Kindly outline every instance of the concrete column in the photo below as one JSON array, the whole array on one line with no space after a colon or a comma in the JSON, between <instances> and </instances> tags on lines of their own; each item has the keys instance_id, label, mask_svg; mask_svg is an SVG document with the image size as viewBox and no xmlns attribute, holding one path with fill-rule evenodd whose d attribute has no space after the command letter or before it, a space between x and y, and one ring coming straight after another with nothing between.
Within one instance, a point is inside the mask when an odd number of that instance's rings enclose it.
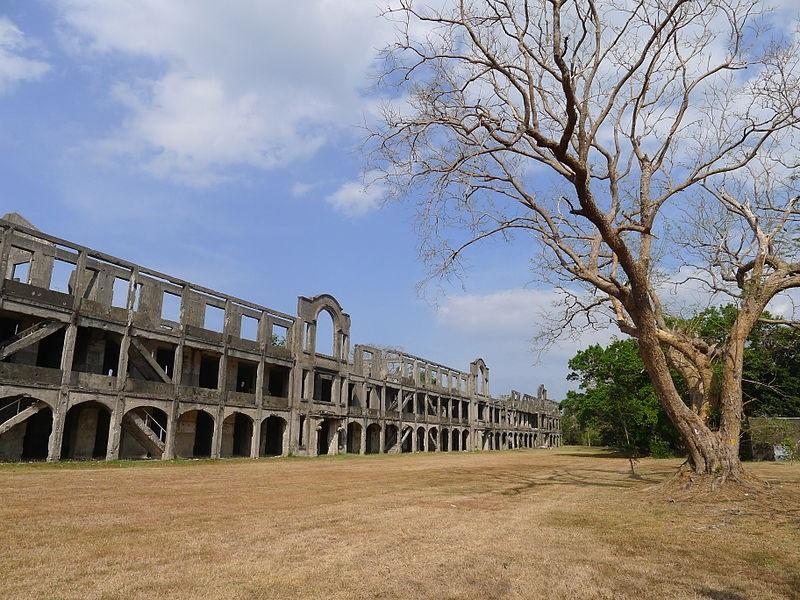
<instances>
[{"instance_id":1,"label":"concrete column","mask_svg":"<svg viewBox=\"0 0 800 600\"><path fill-rule=\"evenodd\" d=\"M257 410L257 414L253 421L250 454L250 458L259 458L260 454L261 427L263 419L261 406ZM284 435L289 428L287 423L284 433ZM284 452L285 450L285 443L284 445Z\"/></svg>"},{"instance_id":2,"label":"concrete column","mask_svg":"<svg viewBox=\"0 0 800 600\"><path fill-rule=\"evenodd\" d=\"M219 406L216 412L216 415L214 419L213 436L212 435L211 456L212 459L219 459L221 455L222 435L222 431L224 411L224 406Z\"/></svg>"},{"instance_id":3,"label":"concrete column","mask_svg":"<svg viewBox=\"0 0 800 600\"><path fill-rule=\"evenodd\" d=\"M69 396L68 387L71 376L77 330L76 323L70 323L66 329L60 367L62 372L61 388L59 392L57 405L53 411L53 418L52 429L48 443L48 461L58 461L61 457L61 451L64 423L68 406Z\"/></svg>"},{"instance_id":4,"label":"concrete column","mask_svg":"<svg viewBox=\"0 0 800 600\"><path fill-rule=\"evenodd\" d=\"M179 417L178 412L178 406L177 402L173 402L173 405L167 420L165 443L165 449L162 455L162 460L170 460L175 458L175 442L177 426Z\"/></svg>"},{"instance_id":5,"label":"concrete column","mask_svg":"<svg viewBox=\"0 0 800 600\"><path fill-rule=\"evenodd\" d=\"M381 425L380 429L379 440L379 454L384 453L385 441L385 432L386 424L385 422Z\"/></svg>"},{"instance_id":6,"label":"concrete column","mask_svg":"<svg viewBox=\"0 0 800 600\"><path fill-rule=\"evenodd\" d=\"M341 437L343 430L346 434L346 429L341 430L341 426L337 424L331 435L328 447L328 454L335 455L339 455L339 448L341 440ZM330 431L330 426L329 427L329 433Z\"/></svg>"},{"instance_id":7,"label":"concrete column","mask_svg":"<svg viewBox=\"0 0 800 600\"><path fill-rule=\"evenodd\" d=\"M366 420L362 419L360 422L361 426L360 442L359 453L360 455L366 454L367 426Z\"/></svg>"},{"instance_id":8,"label":"concrete column","mask_svg":"<svg viewBox=\"0 0 800 600\"><path fill-rule=\"evenodd\" d=\"M310 426L308 439L307 440L308 456L318 456L317 451L319 444L319 438L320 430L317 428L321 426L320 420L315 418ZM313 419L307 418L307 422Z\"/></svg>"},{"instance_id":9,"label":"concrete column","mask_svg":"<svg viewBox=\"0 0 800 600\"><path fill-rule=\"evenodd\" d=\"M107 445L106 460L115 460L119 459L121 435L121 425L125 410L125 401L124 397L118 397L111 414L109 425L109 432Z\"/></svg>"}]
</instances>

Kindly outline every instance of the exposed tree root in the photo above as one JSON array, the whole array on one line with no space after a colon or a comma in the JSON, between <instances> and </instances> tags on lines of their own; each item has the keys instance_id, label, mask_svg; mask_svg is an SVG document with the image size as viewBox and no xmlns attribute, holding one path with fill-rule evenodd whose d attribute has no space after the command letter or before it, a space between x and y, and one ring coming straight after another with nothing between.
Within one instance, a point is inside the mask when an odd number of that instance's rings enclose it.
<instances>
[{"instance_id":1,"label":"exposed tree root","mask_svg":"<svg viewBox=\"0 0 800 600\"><path fill-rule=\"evenodd\" d=\"M760 479L741 466L733 470L712 474L696 473L686 460L674 474L664 481L649 488L651 492L663 498L671 500L701 500L706 498L717 500L750 500L772 492L772 486L766 481Z\"/></svg>"}]
</instances>

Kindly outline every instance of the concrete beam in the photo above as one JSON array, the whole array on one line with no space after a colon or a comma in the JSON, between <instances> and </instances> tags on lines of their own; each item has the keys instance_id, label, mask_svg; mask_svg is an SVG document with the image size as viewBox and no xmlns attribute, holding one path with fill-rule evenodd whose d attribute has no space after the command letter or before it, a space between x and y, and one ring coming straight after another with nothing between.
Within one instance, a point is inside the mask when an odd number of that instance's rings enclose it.
<instances>
[{"instance_id":1,"label":"concrete beam","mask_svg":"<svg viewBox=\"0 0 800 600\"><path fill-rule=\"evenodd\" d=\"M0 424L0 435L4 434L12 428L17 425L46 408L48 406L43 402L38 402L21 411L14 416Z\"/></svg>"},{"instance_id":2,"label":"concrete beam","mask_svg":"<svg viewBox=\"0 0 800 600\"><path fill-rule=\"evenodd\" d=\"M64 323L48 321L38 323L0 344L0 361L23 349L49 336L64 327Z\"/></svg>"},{"instance_id":3,"label":"concrete beam","mask_svg":"<svg viewBox=\"0 0 800 600\"><path fill-rule=\"evenodd\" d=\"M168 376L150 353L139 340L134 337L130 337L130 345L135 348L148 365L164 383L172 383L172 379Z\"/></svg>"}]
</instances>

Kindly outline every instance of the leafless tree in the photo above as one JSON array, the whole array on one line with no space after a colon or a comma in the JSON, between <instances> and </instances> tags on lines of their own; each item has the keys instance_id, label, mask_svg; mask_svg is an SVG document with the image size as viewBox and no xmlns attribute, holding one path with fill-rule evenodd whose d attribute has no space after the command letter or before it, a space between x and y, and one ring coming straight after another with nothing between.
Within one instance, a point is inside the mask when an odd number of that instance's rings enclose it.
<instances>
[{"instance_id":1,"label":"leafless tree","mask_svg":"<svg viewBox=\"0 0 800 600\"><path fill-rule=\"evenodd\" d=\"M420 207L422 252L440 275L459 270L464 250L492 236L529 235L535 237L540 274L569 294L558 330L610 320L635 339L660 401L688 449L691 479L717 483L746 477L738 458L742 413L742 364L746 338L773 296L800 286L800 243L798 199L800 96L798 34L762 0L458 0L444 7L423 6L411 0L400 0L383 14L397 23L398 40L383 51L379 86L393 93L368 141L370 169L378 169L395 193L415 198ZM709 292L729 296L739 309L725 341L712 344L668 317L663 281L702 282ZM688 397L682 397L670 368L688 382Z\"/></svg>"}]
</instances>

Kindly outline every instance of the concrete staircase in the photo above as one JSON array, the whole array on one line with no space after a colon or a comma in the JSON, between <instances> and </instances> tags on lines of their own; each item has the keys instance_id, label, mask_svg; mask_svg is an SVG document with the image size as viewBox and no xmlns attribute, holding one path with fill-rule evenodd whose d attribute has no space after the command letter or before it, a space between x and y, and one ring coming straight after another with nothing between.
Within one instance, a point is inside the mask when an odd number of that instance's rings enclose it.
<instances>
[{"instance_id":1,"label":"concrete staircase","mask_svg":"<svg viewBox=\"0 0 800 600\"><path fill-rule=\"evenodd\" d=\"M0 435L2 435L15 426L23 422L30 417L48 407L46 404L38 401L28 406L25 406L24 397L20 397L12 400L0 408L0 419L3 419L0 423Z\"/></svg>"},{"instance_id":2,"label":"concrete staircase","mask_svg":"<svg viewBox=\"0 0 800 600\"><path fill-rule=\"evenodd\" d=\"M161 458L165 449L166 430L151 416L147 413L132 410L126 414L123 420L122 426L154 458Z\"/></svg>"}]
</instances>

